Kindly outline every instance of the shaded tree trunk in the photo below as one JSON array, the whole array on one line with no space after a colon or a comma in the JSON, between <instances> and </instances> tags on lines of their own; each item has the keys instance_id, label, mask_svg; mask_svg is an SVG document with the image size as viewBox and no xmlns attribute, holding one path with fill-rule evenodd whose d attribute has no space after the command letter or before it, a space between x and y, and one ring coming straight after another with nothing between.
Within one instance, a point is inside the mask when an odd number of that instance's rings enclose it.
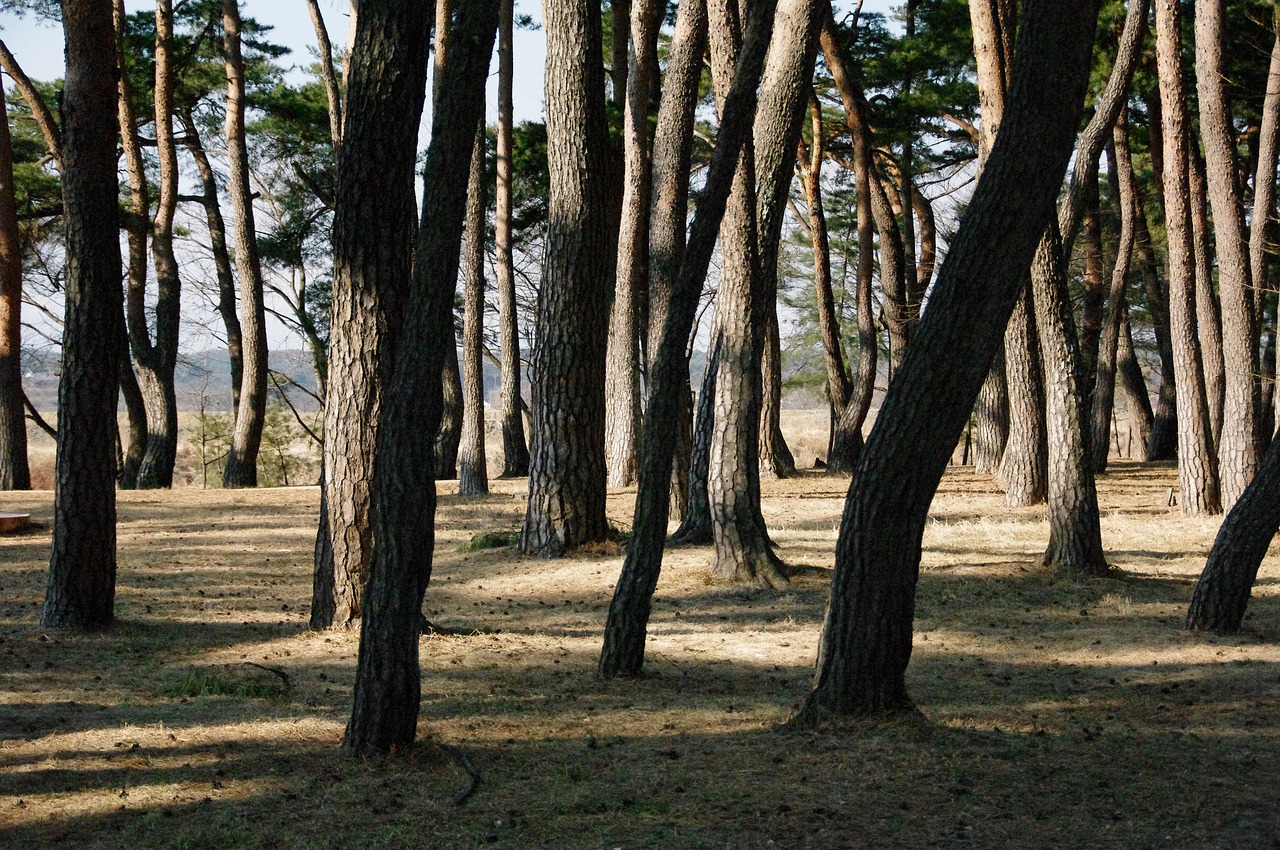
<instances>
[{"instance_id":1,"label":"shaded tree trunk","mask_svg":"<svg viewBox=\"0 0 1280 850\"><path fill-rule=\"evenodd\" d=\"M122 320L120 327L119 365L117 371L121 398L125 408L126 417L125 428L120 440L122 449L118 474L118 486L124 490L136 489L138 472L145 453L147 433L145 407L129 353L128 337Z\"/></svg>"},{"instance_id":2,"label":"shaded tree trunk","mask_svg":"<svg viewBox=\"0 0 1280 850\"><path fill-rule=\"evenodd\" d=\"M419 650L421 605L432 570L436 497L432 443L420 435L433 432L441 413L440 358L454 343L452 315L468 182L477 130L483 119L484 87L497 24L498 0L479 0L458 5L450 54L438 91L431 139L423 172L423 203L403 330L395 342L394 367L383 405L374 465L376 486L375 544L365 602L351 716L342 747L355 754L404 754L414 743L421 695ZM410 43L405 57L425 68L425 22L419 5L405 22L402 40ZM343 162L356 139L356 88L353 82L348 102L349 123L344 131ZM404 109L415 103L421 77L417 67L408 67ZM401 242L412 235L412 216L398 212L394 234ZM405 154L413 154L412 143L396 147L396 175L403 178ZM359 25L381 9L367 0L361 4ZM407 270L402 259L393 271L400 276ZM412 199L412 179L404 181ZM548 28L555 25L554 15L547 16ZM364 226L383 224L372 217Z\"/></svg>"},{"instance_id":3,"label":"shaded tree trunk","mask_svg":"<svg viewBox=\"0 0 1280 850\"><path fill-rule=\"evenodd\" d=\"M688 467L687 499L680 525L672 536L672 543L679 545L704 545L712 542L709 488L710 456L714 430L716 383L722 342L717 315L713 320L710 344L696 401L696 414L693 421Z\"/></svg>"},{"instance_id":4,"label":"shaded tree trunk","mask_svg":"<svg viewBox=\"0 0 1280 850\"><path fill-rule=\"evenodd\" d=\"M1209 224L1203 160L1196 147L1189 149L1191 165L1189 174L1191 231L1194 263L1196 330L1199 351L1204 377L1210 424L1210 444L1215 450L1219 443L1222 429L1225 394L1224 362L1220 304L1214 286L1214 270L1215 260L1211 229Z\"/></svg>"},{"instance_id":5,"label":"shaded tree trunk","mask_svg":"<svg viewBox=\"0 0 1280 850\"><path fill-rule=\"evenodd\" d=\"M1034 319L1035 314L1031 285L1028 281L1008 323L1004 338L1004 347L1010 418L1010 428L998 476L1005 489L1005 506L1022 507L1039 504L1044 501L1047 493L1048 453L1045 418L1045 399L1039 342Z\"/></svg>"},{"instance_id":6,"label":"shaded tree trunk","mask_svg":"<svg viewBox=\"0 0 1280 850\"><path fill-rule=\"evenodd\" d=\"M1151 315L1160 367L1160 382L1157 391L1157 405L1153 413L1153 424L1148 441L1144 445L1144 460L1148 462L1175 459L1177 455L1177 435L1176 386L1167 296L1167 290L1161 280L1143 206L1138 197L1135 212L1135 243L1148 311Z\"/></svg>"},{"instance_id":7,"label":"shaded tree trunk","mask_svg":"<svg viewBox=\"0 0 1280 850\"><path fill-rule=\"evenodd\" d=\"M776 304L766 306L765 331L761 363L762 375L762 403L759 434L760 471L763 476L774 479L788 478L796 474L795 459L787 444L780 425L781 414L782 382L780 335Z\"/></svg>"},{"instance_id":8,"label":"shaded tree trunk","mask_svg":"<svg viewBox=\"0 0 1280 850\"><path fill-rule=\"evenodd\" d=\"M457 347L458 343L456 323L452 319L450 325L454 333L453 345L447 347L443 354L441 379L443 396L443 412L435 442L435 480L450 480L458 477L457 467L463 427L464 401L461 373Z\"/></svg>"},{"instance_id":9,"label":"shaded tree trunk","mask_svg":"<svg viewBox=\"0 0 1280 850\"><path fill-rule=\"evenodd\" d=\"M545 261L538 301L536 342L532 366L532 437L528 505L520 541L522 553L555 556L586 543L604 539L608 530L605 515L606 473L604 451L604 363L608 324L609 291L614 264L609 211L609 157L604 108L604 82L599 60L601 45L600 5L586 0L548 0L543 9L548 36L546 94L550 189Z\"/></svg>"},{"instance_id":10,"label":"shaded tree trunk","mask_svg":"<svg viewBox=\"0 0 1280 850\"><path fill-rule=\"evenodd\" d=\"M483 333L485 298L485 279L484 272L487 190L485 180L485 130L482 121L476 130L470 167L466 203L464 274L465 281L463 339L463 422L459 470L459 494L466 496L485 495L489 493L485 447L483 348Z\"/></svg>"},{"instance_id":11,"label":"shaded tree trunk","mask_svg":"<svg viewBox=\"0 0 1280 850\"><path fill-rule=\"evenodd\" d=\"M1192 209L1188 177L1191 166L1187 149L1188 133L1185 111L1186 102L1181 65L1180 37L1181 13L1178 4L1169 0L1155 2L1157 60L1162 111L1162 180L1168 242L1168 279L1171 346L1177 391L1176 397L1179 471L1180 507L1184 515L1216 514L1220 509L1215 452L1213 448L1205 375L1198 349L1196 302L1195 257L1192 242Z\"/></svg>"},{"instance_id":12,"label":"shaded tree trunk","mask_svg":"<svg viewBox=\"0 0 1280 850\"><path fill-rule=\"evenodd\" d=\"M27 438L22 386L21 347L22 253L15 189L11 135L6 114L0 122L0 490L28 490L31 486L27 450Z\"/></svg>"},{"instance_id":13,"label":"shaded tree trunk","mask_svg":"<svg viewBox=\"0 0 1280 850\"><path fill-rule=\"evenodd\" d=\"M54 516L48 581L39 623L47 628L102 629L112 624L116 570L115 422L119 346L123 312L119 237L116 139L117 73L112 7L87 0L64 0L62 7L66 52L66 71L62 99L62 184L66 243L65 312L59 404Z\"/></svg>"},{"instance_id":14,"label":"shaded tree trunk","mask_svg":"<svg viewBox=\"0 0 1280 850\"><path fill-rule=\"evenodd\" d=\"M1135 354L1127 307L1125 308L1122 320L1117 363L1118 375L1124 391L1129 424L1135 435L1135 440L1140 449L1149 445L1154 419L1145 377Z\"/></svg>"},{"instance_id":15,"label":"shaded tree trunk","mask_svg":"<svg viewBox=\"0 0 1280 850\"><path fill-rule=\"evenodd\" d=\"M223 485L228 488L257 486L257 462L266 410L268 359L263 278L258 251L244 117L245 105L244 61L241 54L239 0L223 0L223 17L225 64L228 87L225 128L229 162L228 187L236 223L234 253L240 285L241 321L243 336L244 372L228 456L224 470Z\"/></svg>"},{"instance_id":16,"label":"shaded tree trunk","mask_svg":"<svg viewBox=\"0 0 1280 850\"><path fill-rule=\"evenodd\" d=\"M1054 200L1072 148L1087 76L1097 10L1097 3L1029 0L1019 35L1018 58L1001 131L940 273L917 335L891 385L854 475L837 544L836 569L827 609L814 686L790 725L811 728L829 718L910 709L904 674L910 657L915 593L923 532L930 502L974 404L1004 326L1025 283L1033 253L1054 213Z\"/></svg>"}]
</instances>

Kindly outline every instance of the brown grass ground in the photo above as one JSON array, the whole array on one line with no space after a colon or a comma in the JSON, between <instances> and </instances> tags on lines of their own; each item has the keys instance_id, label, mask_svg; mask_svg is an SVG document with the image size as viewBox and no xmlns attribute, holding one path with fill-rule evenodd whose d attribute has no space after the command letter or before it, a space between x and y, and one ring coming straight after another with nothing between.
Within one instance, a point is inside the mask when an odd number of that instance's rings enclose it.
<instances>
[{"instance_id":1,"label":"brown grass ground","mask_svg":"<svg viewBox=\"0 0 1280 850\"><path fill-rule=\"evenodd\" d=\"M1033 566L1048 536L1042 509L1006 511L990 482L958 469L944 479L926 536L910 688L927 721L861 723L828 735L775 734L809 684L846 482L813 474L766 485L765 511L785 560L801 568L791 591L778 594L710 584L707 549L672 550L658 589L643 680L604 682L593 674L600 632L621 557L605 552L552 561L520 559L511 548L459 552L474 533L518 527L524 482L498 482L492 497L461 500L450 483L442 485L437 563L427 603L433 621L474 634L423 639L423 737L460 747L484 776L469 802L453 805L469 776L445 751L425 746L406 759L359 761L338 754L358 646L355 632L313 633L305 628L317 490L121 493L117 627L88 637L37 627L49 544L48 528L0 539L0 847L405 848L1273 847L1280 839L1280 571L1274 557L1264 565L1244 636L1223 639L1185 634L1180 619L1218 522L1183 519L1162 504L1173 470L1120 463L1102 480L1103 532L1116 577L1082 584L1058 580ZM47 524L52 494L0 494L0 509L26 508ZM610 519L627 526L634 491L610 493Z\"/></svg>"}]
</instances>

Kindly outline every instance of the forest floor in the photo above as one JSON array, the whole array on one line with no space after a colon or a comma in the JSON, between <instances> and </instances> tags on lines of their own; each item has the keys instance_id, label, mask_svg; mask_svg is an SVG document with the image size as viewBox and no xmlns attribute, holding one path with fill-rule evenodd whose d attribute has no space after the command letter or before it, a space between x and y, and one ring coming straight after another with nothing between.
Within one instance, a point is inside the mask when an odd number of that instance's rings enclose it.
<instances>
[{"instance_id":1,"label":"forest floor","mask_svg":"<svg viewBox=\"0 0 1280 850\"><path fill-rule=\"evenodd\" d=\"M765 512L783 558L797 569L792 589L774 593L710 583L707 548L671 550L655 598L644 678L604 682L594 675L602 625L622 558L609 548L554 561L522 559L510 547L461 552L475 534L518 528L525 482L498 482L488 498L460 499L453 483L442 483L436 566L426 604L431 620L463 634L422 638L422 746L406 757L355 761L337 751L350 703L358 633L312 633L307 627L317 489L120 493L117 626L87 637L38 627L50 539L51 493L0 494L0 510L30 510L39 524L24 534L0 537L0 847L190 848L860 848L864 847L1217 848L1280 846L1280 561L1273 555L1263 567L1243 635L1222 639L1181 631L1185 608L1219 520L1187 520L1165 505L1174 469L1119 462L1101 480L1102 529L1115 576L1082 583L1058 579L1035 566L1048 535L1043 509L1007 510L991 481L960 468L946 474L926 531L909 687L923 718L861 723L823 734L776 733L809 686L847 481L812 473L765 485ZM628 526L634 489L609 494L610 520ZM466 762L482 777L464 804L455 803L471 784Z\"/></svg>"}]
</instances>

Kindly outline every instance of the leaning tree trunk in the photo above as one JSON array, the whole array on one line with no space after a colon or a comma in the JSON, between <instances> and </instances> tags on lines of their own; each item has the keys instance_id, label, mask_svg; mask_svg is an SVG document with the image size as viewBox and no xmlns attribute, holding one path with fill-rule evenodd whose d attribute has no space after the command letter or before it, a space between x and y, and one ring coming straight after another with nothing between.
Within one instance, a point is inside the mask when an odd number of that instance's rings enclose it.
<instances>
[{"instance_id":1,"label":"leaning tree trunk","mask_svg":"<svg viewBox=\"0 0 1280 850\"><path fill-rule=\"evenodd\" d=\"M0 122L0 490L26 490L31 486L27 452L27 439L22 387L21 352L22 253L14 182L12 145L8 119L6 115Z\"/></svg>"},{"instance_id":2,"label":"leaning tree trunk","mask_svg":"<svg viewBox=\"0 0 1280 850\"><path fill-rule=\"evenodd\" d=\"M487 191L485 181L485 138L483 123L477 127L470 168L466 202L463 347L463 422L459 464L459 494L466 496L485 495L489 493L485 447L483 340L485 278L484 274Z\"/></svg>"},{"instance_id":3,"label":"leaning tree trunk","mask_svg":"<svg viewBox=\"0 0 1280 850\"><path fill-rule=\"evenodd\" d=\"M116 570L115 438L119 343L123 313L118 216L116 129L117 72L112 7L87 0L64 0L62 7L67 69L62 95L62 184L66 243L65 310L59 404L53 531L47 589L40 617L41 626L94 629L112 624Z\"/></svg>"},{"instance_id":4,"label":"leaning tree trunk","mask_svg":"<svg viewBox=\"0 0 1280 850\"><path fill-rule=\"evenodd\" d=\"M179 178L175 140L172 132L173 98L175 85L173 47L173 12L171 0L157 0L154 105L156 147L159 164L158 192L152 230L152 259L156 274L155 337L153 342L147 324L144 292L130 282L128 313L131 341L147 412L148 432L146 454L139 472L139 487L143 489L167 488L172 486L177 447L178 431L175 374L179 336L181 283L173 242L173 233Z\"/></svg>"},{"instance_id":5,"label":"leaning tree trunk","mask_svg":"<svg viewBox=\"0 0 1280 850\"><path fill-rule=\"evenodd\" d=\"M257 463L266 411L268 358L263 279L257 244L245 125L245 65L241 52L239 0L224 0L223 12L225 63L228 86L225 128L230 166L228 184L236 224L234 253L240 285L241 320L244 366L239 403L236 412L230 447L224 471L223 484L225 488L257 487Z\"/></svg>"},{"instance_id":6,"label":"leaning tree trunk","mask_svg":"<svg viewBox=\"0 0 1280 850\"><path fill-rule=\"evenodd\" d=\"M600 5L586 0L549 0L543 5L548 38L546 85L548 163L550 178L545 260L538 300L536 339L532 368L532 436L528 506L519 544L523 553L551 556L606 537L604 431L604 365L614 244L610 238L608 144L605 119L603 70L600 65L601 33Z\"/></svg>"},{"instance_id":7,"label":"leaning tree trunk","mask_svg":"<svg viewBox=\"0 0 1280 850\"><path fill-rule=\"evenodd\" d=\"M771 0L761 0L755 9L747 31L733 83L723 105L719 133L691 230L687 250L670 294L669 307L659 346L655 349L648 408L643 429L643 445L632 538L610 608L599 665L602 677L638 676L643 665L647 623L661 566L667 522L670 473L673 449L669 434L679 414L688 371L687 346L700 296L743 147L750 134L756 107L756 94L772 29L774 8Z\"/></svg>"},{"instance_id":8,"label":"leaning tree trunk","mask_svg":"<svg viewBox=\"0 0 1280 850\"><path fill-rule=\"evenodd\" d=\"M513 0L500 0L498 40L498 121L496 145L496 180L494 229L501 379L500 412L503 443L502 478L520 478L528 475L529 456L525 435L521 394L522 370L516 301L511 227L512 223L513 80L514 70L513 41Z\"/></svg>"},{"instance_id":9,"label":"leaning tree trunk","mask_svg":"<svg viewBox=\"0 0 1280 850\"><path fill-rule=\"evenodd\" d=\"M930 503L973 406L1005 324L1024 287L1032 255L1054 212L1054 202L1073 144L1087 77L1097 11L1097 3L1028 0L1019 36L1018 59L1001 131L938 278L915 339L893 381L855 472L837 545L836 565L819 652L816 682L790 725L810 728L833 716L857 716L911 708L904 677L911 650L915 592L923 532Z\"/></svg>"},{"instance_id":10,"label":"leaning tree trunk","mask_svg":"<svg viewBox=\"0 0 1280 850\"><path fill-rule=\"evenodd\" d=\"M1155 4L1157 61L1163 118L1162 147L1163 166L1162 179L1168 241L1168 264L1170 332L1177 392L1177 433L1180 504L1182 514L1190 516L1212 514L1220 512L1216 455L1213 449L1204 370L1201 363L1197 334L1195 257L1192 242L1192 220L1186 108L1180 45L1181 10L1177 3L1161 0Z\"/></svg>"},{"instance_id":11,"label":"leaning tree trunk","mask_svg":"<svg viewBox=\"0 0 1280 850\"><path fill-rule=\"evenodd\" d=\"M641 419L640 315L648 274L650 196L652 181L649 154L649 103L654 75L658 74L656 42L665 5L655 0L638 0L631 6L629 27L633 46L632 67L627 79L623 128L624 178L617 258L617 272L610 320L606 366L606 447L609 485L619 487L634 484ZM621 13L621 3L614 8Z\"/></svg>"},{"instance_id":12,"label":"leaning tree trunk","mask_svg":"<svg viewBox=\"0 0 1280 850\"><path fill-rule=\"evenodd\" d=\"M432 443L420 435L432 432L441 414L440 359L454 341L452 316L469 173L484 106L484 87L497 24L497 0L477 0L459 5L450 54L438 92L432 138L423 172L423 209L404 324L394 352L395 365L385 399L374 464L376 475L375 547L364 606L352 712L342 747L359 755L404 753L414 744L421 692L419 650L421 606L432 568L436 498ZM425 71L425 23L419 10L402 38L411 45L406 51ZM415 101L422 74L413 66L403 76L413 79L403 109ZM412 235L412 216L400 212L395 233L400 240ZM397 176L404 177L403 161L414 146L402 140L397 152ZM356 136L354 115L344 132L343 161ZM383 10L367 0L361 6L359 22ZM357 111L354 84L347 114ZM402 259L394 272L402 276L406 268ZM365 227L383 224L375 217ZM412 194L412 178L404 182Z\"/></svg>"},{"instance_id":13,"label":"leaning tree trunk","mask_svg":"<svg viewBox=\"0 0 1280 850\"><path fill-rule=\"evenodd\" d=\"M1257 375L1259 371L1259 330L1255 315L1253 281L1237 175L1236 132L1232 122L1223 76L1225 45L1223 0L1197 0L1195 7L1196 74L1200 127L1205 159L1207 192L1211 207L1221 309L1224 374L1223 426L1217 445L1222 509L1229 510L1253 477L1259 461ZM1268 213L1255 225L1264 228Z\"/></svg>"},{"instance_id":14,"label":"leaning tree trunk","mask_svg":"<svg viewBox=\"0 0 1280 850\"><path fill-rule=\"evenodd\" d=\"M415 28L423 14L429 23L431 9L415 11L381 0L376 4L362 4L346 85L349 97L339 158L334 229L334 272L320 519L316 545L310 624L313 629L350 625L361 617L373 542L371 522L372 464L385 389L395 362L394 347L407 295L416 201L413 188L414 153L425 92L425 56ZM395 63L406 70L380 86L384 63ZM379 244L392 245L393 251L372 250Z\"/></svg>"}]
</instances>

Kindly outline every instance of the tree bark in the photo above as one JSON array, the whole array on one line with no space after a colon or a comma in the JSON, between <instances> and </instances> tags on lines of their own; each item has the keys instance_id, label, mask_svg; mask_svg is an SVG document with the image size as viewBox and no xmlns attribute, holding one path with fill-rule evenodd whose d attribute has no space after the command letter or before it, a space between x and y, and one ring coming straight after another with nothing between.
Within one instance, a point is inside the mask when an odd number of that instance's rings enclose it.
<instances>
[{"instance_id":1,"label":"tree bark","mask_svg":"<svg viewBox=\"0 0 1280 850\"><path fill-rule=\"evenodd\" d=\"M469 172L465 219L463 358L463 422L459 463L459 494L465 496L487 495L489 491L485 447L483 336L485 300L485 277L484 273L487 194L485 167L485 129L482 121L476 130Z\"/></svg>"},{"instance_id":2,"label":"tree bark","mask_svg":"<svg viewBox=\"0 0 1280 850\"><path fill-rule=\"evenodd\" d=\"M656 46L664 4L654 0L639 0L631 5L629 27L633 46L632 67L628 75L623 124L624 178L613 305L611 310L606 367L606 446L609 487L630 486L635 480L641 417L641 381L640 326L641 308L648 276L650 195L652 186L649 135L650 96L653 77L658 72ZM626 43L622 41L624 59Z\"/></svg>"},{"instance_id":3,"label":"tree bark","mask_svg":"<svg viewBox=\"0 0 1280 850\"><path fill-rule=\"evenodd\" d=\"M1151 316L1160 364L1160 380L1152 427L1148 441L1144 445L1144 462L1176 459L1177 454L1177 415L1175 375L1167 295L1168 291L1161 279L1144 210L1139 197L1135 211L1135 242L1148 310Z\"/></svg>"},{"instance_id":4,"label":"tree bark","mask_svg":"<svg viewBox=\"0 0 1280 850\"><path fill-rule=\"evenodd\" d=\"M224 488L257 487L257 463L266 411L268 359L263 279L258 250L245 125L245 66L241 51L239 0L223 0L224 51L226 56L227 96L225 127L229 162L228 188L236 224L234 254L239 279L244 366L240 397L223 478Z\"/></svg>"},{"instance_id":5,"label":"tree bark","mask_svg":"<svg viewBox=\"0 0 1280 850\"><path fill-rule=\"evenodd\" d=\"M498 125L496 145L495 236L495 267L497 291L501 374L501 426L503 441L503 478L517 478L529 475L529 457L524 428L521 391L522 375L514 274L511 228L512 203L513 98L512 93L514 69L513 38L513 0L500 0L498 40L499 75L498 80Z\"/></svg>"},{"instance_id":6,"label":"tree bark","mask_svg":"<svg viewBox=\"0 0 1280 850\"><path fill-rule=\"evenodd\" d=\"M1223 361L1223 424L1217 445L1222 509L1229 511L1257 470L1259 451L1257 420L1258 401L1256 376L1259 371L1259 331L1255 317L1253 281L1237 173L1236 139L1223 79L1225 44L1223 0L1197 0L1195 6L1195 46L1199 123L1205 158L1207 194L1211 207L1221 309Z\"/></svg>"},{"instance_id":7,"label":"tree bark","mask_svg":"<svg viewBox=\"0 0 1280 850\"><path fill-rule=\"evenodd\" d=\"M8 119L6 114L0 122L0 490L28 490L31 486L27 452L27 438L22 386L21 349L22 254L13 168L13 151Z\"/></svg>"},{"instance_id":8,"label":"tree bark","mask_svg":"<svg viewBox=\"0 0 1280 850\"><path fill-rule=\"evenodd\" d=\"M796 475L795 460L787 444L780 425L781 416L782 382L780 332L775 302L766 306L765 325L761 365L762 377L761 408L759 428L759 466L761 476L772 479L782 479Z\"/></svg>"},{"instance_id":9,"label":"tree bark","mask_svg":"<svg viewBox=\"0 0 1280 850\"><path fill-rule=\"evenodd\" d=\"M348 96L338 168L334 228L334 270L320 526L318 530L310 624L315 629L349 625L361 617L373 541L371 522L372 463L385 388L395 363L394 345L407 298L416 202L413 188L417 133L426 88L426 40L432 11L412 4L367 1L361 4L346 82Z\"/></svg>"},{"instance_id":10,"label":"tree bark","mask_svg":"<svg viewBox=\"0 0 1280 850\"><path fill-rule=\"evenodd\" d=\"M48 581L39 623L50 628L99 629L112 624L116 569L115 442L116 378L123 311L119 238L116 139L117 72L112 8L107 4L85 0L64 0L62 7L66 52L66 69L62 100L62 183L66 243L65 312L59 406L53 530Z\"/></svg>"},{"instance_id":11,"label":"tree bark","mask_svg":"<svg viewBox=\"0 0 1280 850\"><path fill-rule=\"evenodd\" d=\"M1042 503L1047 495L1048 453L1045 417L1045 397L1039 341L1034 320L1035 312L1030 281L1026 281L1022 296L1014 309L1004 336L1004 348L1010 419L1009 432L1001 462L999 478L1005 489L1004 503L1008 507L1024 507Z\"/></svg>"},{"instance_id":12,"label":"tree bark","mask_svg":"<svg viewBox=\"0 0 1280 850\"><path fill-rule=\"evenodd\" d=\"M1280 153L1280 59L1280 18L1273 12L1272 26L1276 35L1271 51L1258 142L1258 160L1253 182L1254 187L1249 238L1249 262L1255 292L1262 293L1266 288L1269 266L1268 238L1275 238L1275 200L1276 166ZM1256 303L1261 307L1262 301L1260 297Z\"/></svg>"},{"instance_id":13,"label":"tree bark","mask_svg":"<svg viewBox=\"0 0 1280 850\"><path fill-rule=\"evenodd\" d=\"M483 119L484 89L497 23L498 0L479 0L458 5L449 57L435 102L432 137L423 173L423 203L403 330L395 344L393 373L385 396L374 464L376 476L375 546L361 625L361 646L356 672L352 714L342 747L355 754L403 754L414 744L420 701L419 651L421 604L431 575L436 497L431 442L420 435L433 432L441 411L440 358L454 343L452 315L468 182L477 130ZM425 21L419 7L405 28L413 58L425 69ZM412 216L397 215L396 235L412 236ZM344 130L344 163L356 133L354 115ZM377 8L366 0L360 10L360 25ZM355 85L348 100L348 115L355 112ZM396 151L397 158L413 152L412 143ZM410 69L417 92L418 68ZM412 179L404 181L412 199Z\"/></svg>"},{"instance_id":14,"label":"tree bark","mask_svg":"<svg viewBox=\"0 0 1280 850\"><path fill-rule=\"evenodd\" d=\"M714 430L716 384L718 372L718 362L723 343L717 310L711 330L711 340L696 401L696 414L693 420L688 466L686 506L680 524L672 536L672 543L679 545L703 545L712 543L709 488L710 456Z\"/></svg>"},{"instance_id":15,"label":"tree bark","mask_svg":"<svg viewBox=\"0 0 1280 850\"><path fill-rule=\"evenodd\" d=\"M671 291L669 306L655 360L643 429L640 473L632 537L611 605L598 670L603 677L638 676L643 664L647 623L660 570L667 522L670 473L673 449L669 434L681 409L683 388L688 380L687 343L744 142L749 138L756 109L757 90L773 25L773 0L760 0L753 10L733 82L722 109L720 127L700 202L696 211L685 255Z\"/></svg>"},{"instance_id":16,"label":"tree bark","mask_svg":"<svg viewBox=\"0 0 1280 850\"><path fill-rule=\"evenodd\" d=\"M1117 366L1125 397L1128 421L1135 435L1135 441L1140 449L1149 445L1154 418L1144 374L1135 354L1127 307L1123 315L1119 345Z\"/></svg>"},{"instance_id":17,"label":"tree bark","mask_svg":"<svg viewBox=\"0 0 1280 850\"><path fill-rule=\"evenodd\" d=\"M1001 131L940 273L917 335L891 385L854 475L837 544L836 568L826 614L814 687L791 722L792 727L811 727L831 718L910 709L904 674L910 657L916 581L927 510L978 394L1003 327L1025 283L1033 253L1054 213L1054 201L1072 148L1085 87L1097 10L1097 3L1028 0L1019 36L1018 59Z\"/></svg>"},{"instance_id":18,"label":"tree bark","mask_svg":"<svg viewBox=\"0 0 1280 850\"><path fill-rule=\"evenodd\" d=\"M451 318L450 325L454 333L452 346L447 345L443 353L441 378L443 398L443 410L435 443L435 480L449 480L457 478L458 460L463 428L464 400L460 365L457 348L458 344L456 322Z\"/></svg>"},{"instance_id":19,"label":"tree bark","mask_svg":"<svg viewBox=\"0 0 1280 850\"><path fill-rule=\"evenodd\" d=\"M317 0L307 0L308 9L317 39L317 48L321 69L321 76L325 86L331 140L336 158L340 150L342 134L342 101L341 90L333 61L333 51L327 28Z\"/></svg>"},{"instance_id":20,"label":"tree bark","mask_svg":"<svg viewBox=\"0 0 1280 850\"><path fill-rule=\"evenodd\" d=\"M1157 60L1162 114L1162 181L1168 243L1168 275L1171 342L1177 391L1177 417L1180 505L1182 513L1189 516L1212 514L1220 512L1216 455L1213 448L1205 374L1198 351L1195 256L1192 241L1191 193L1188 179L1191 166L1187 146L1189 136L1185 111L1186 98L1182 72L1180 43L1181 10L1176 0L1155 0Z\"/></svg>"},{"instance_id":21,"label":"tree bark","mask_svg":"<svg viewBox=\"0 0 1280 850\"><path fill-rule=\"evenodd\" d=\"M601 35L600 5L586 0L549 0L543 5L547 37L546 97L550 191L543 279L539 290L536 340L532 366L532 404L533 420L528 505L520 542L521 552L554 557L589 542L605 539L608 529L605 514L606 473L604 451L604 366L608 324L609 291L614 264L609 213L609 155L605 120L603 70L600 65Z\"/></svg>"},{"instance_id":22,"label":"tree bark","mask_svg":"<svg viewBox=\"0 0 1280 850\"><path fill-rule=\"evenodd\" d=\"M123 319L119 324L121 336L119 344L118 367L117 373L121 399L125 407L126 419L125 429L120 441L122 445L121 460L118 472L118 484L121 490L132 490L137 488L137 477L146 450L147 429L145 407L130 356L127 332Z\"/></svg>"}]
</instances>

